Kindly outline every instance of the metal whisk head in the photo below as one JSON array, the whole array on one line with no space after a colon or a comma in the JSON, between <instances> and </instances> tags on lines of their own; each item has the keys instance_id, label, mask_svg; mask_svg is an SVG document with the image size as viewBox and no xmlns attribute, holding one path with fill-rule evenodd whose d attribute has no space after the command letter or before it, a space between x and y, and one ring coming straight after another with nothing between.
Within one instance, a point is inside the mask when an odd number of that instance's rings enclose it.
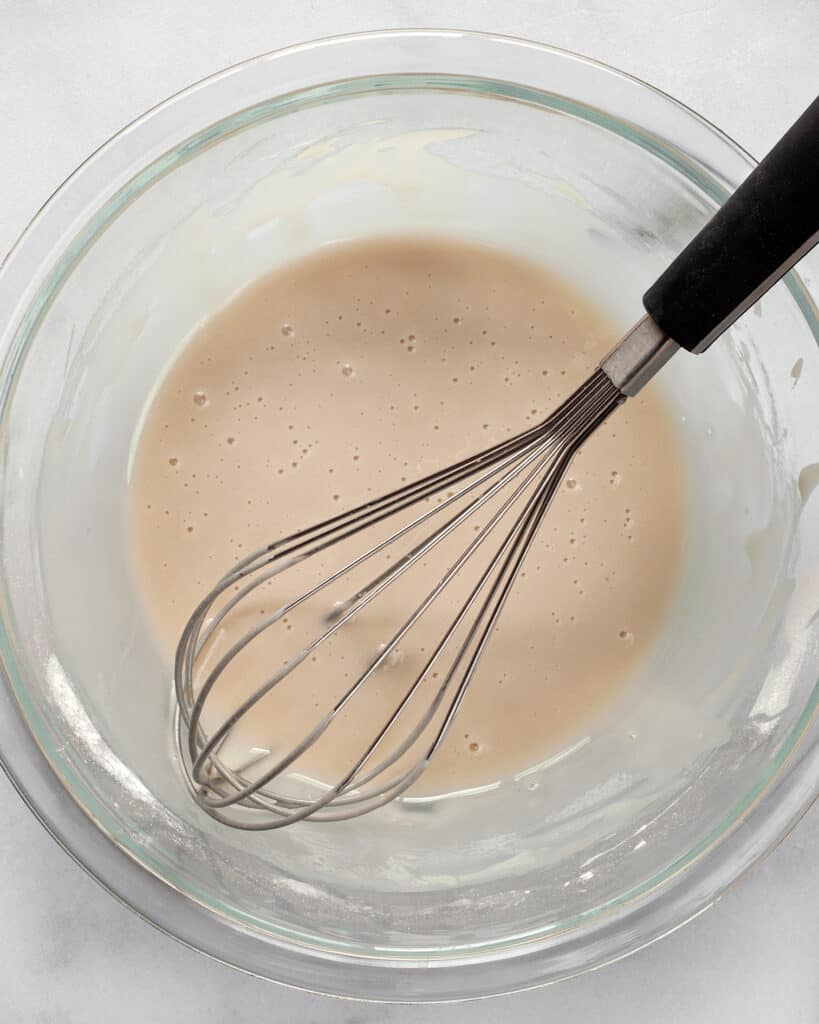
<instances>
[{"instance_id":1,"label":"metal whisk head","mask_svg":"<svg viewBox=\"0 0 819 1024\"><path fill-rule=\"evenodd\" d=\"M361 815L397 797L417 780L447 735L543 517L579 447L626 397L601 368L542 423L456 464L265 547L242 559L200 602L183 631L175 661L179 749L191 790L199 804L214 818L242 829L274 829L302 819L339 820ZM232 748L237 733L262 705L359 618L371 614L390 587L400 587L414 569L422 584L404 615L328 707L317 710L317 722L289 744L286 719L277 741L240 758ZM336 781L319 783L298 769L321 743L331 742L340 718L357 721L377 685L387 713ZM284 640L290 619L309 606L318 608L316 634L264 677L250 682L242 677L241 658L249 648L279 629ZM379 677L437 604L452 602L453 588L459 592L446 628L435 635L400 687L379 685ZM213 693L230 676L243 678L242 694L227 715ZM257 608L259 595L277 587L275 612ZM243 624L239 639L224 643L225 626ZM425 561L441 543L447 556ZM291 583L313 565L305 583Z\"/></svg>"}]
</instances>

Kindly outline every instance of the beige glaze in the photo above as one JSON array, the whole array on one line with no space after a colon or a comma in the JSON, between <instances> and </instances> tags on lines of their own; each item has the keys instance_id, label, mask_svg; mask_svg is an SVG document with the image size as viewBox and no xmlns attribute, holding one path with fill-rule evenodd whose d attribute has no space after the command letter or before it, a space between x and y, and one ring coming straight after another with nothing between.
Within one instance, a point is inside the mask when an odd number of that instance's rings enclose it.
<instances>
[{"instance_id":1,"label":"beige glaze","mask_svg":"<svg viewBox=\"0 0 819 1024\"><path fill-rule=\"evenodd\" d=\"M138 582L169 658L188 612L235 559L258 546L459 459L538 421L585 378L616 338L615 328L556 277L496 250L446 240L391 239L333 246L255 283L198 328L162 382L149 408L135 454L130 491L133 548ZM677 580L684 529L682 474L670 421L656 394L629 400L582 450L544 523L451 733L419 786L424 793L479 785L527 769L581 736L595 714L618 693L655 639ZM383 596L241 724L239 748L282 749L341 693L439 577L487 511ZM468 573L370 682L364 699L299 768L305 774L331 781L348 769L455 613ZM349 580L322 603L260 638L214 692L209 723L252 689L317 632L332 602L352 593ZM297 583L276 582L218 641L220 651L260 613L280 606Z\"/></svg>"}]
</instances>

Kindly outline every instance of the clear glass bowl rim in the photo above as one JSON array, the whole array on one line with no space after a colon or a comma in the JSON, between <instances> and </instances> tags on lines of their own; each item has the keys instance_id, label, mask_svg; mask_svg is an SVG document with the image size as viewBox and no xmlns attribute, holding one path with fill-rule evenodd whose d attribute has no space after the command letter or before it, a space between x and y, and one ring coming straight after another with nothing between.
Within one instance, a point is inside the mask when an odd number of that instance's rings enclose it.
<instances>
[{"instance_id":1,"label":"clear glass bowl rim","mask_svg":"<svg viewBox=\"0 0 819 1024\"><path fill-rule=\"evenodd\" d=\"M615 909L603 911L572 931L555 933L538 942L472 957L442 959L421 972L413 962L332 955L242 929L154 875L129 852L109 838L72 791L72 799L32 733L4 669L0 698L0 763L30 809L72 858L115 897L162 931L220 961L253 974L309 990L371 1000L438 1001L480 997L542 985L581 973L632 953L703 912L785 836L816 799L819 774L819 684L782 763L750 793L743 809L711 842L692 852L658 883ZM30 306L41 290L43 270L96 209L107 205L143 169L164 153L180 153L193 135L188 114L209 119L214 94L233 78L270 69L280 77L261 76L268 100L332 81L326 70L340 54L345 69L358 59L366 67L395 63L397 51L429 75L430 46L442 45L458 63L482 68L473 78L498 96L512 83L526 83L536 62L558 74L568 69L594 92L601 81L618 91L618 101L636 112L631 129L643 132L649 105L655 122L645 138L661 138L669 158L719 199L738 183L754 162L737 144L683 104L635 78L586 57L524 40L478 33L431 29L379 31L322 39L262 55L223 70L181 91L121 130L79 166L42 207L0 265L0 354L3 360L0 403L14 373L7 357L20 327L39 311ZM789 284L819 343L819 323L810 291L794 274ZM487 75L488 69L515 67L516 77ZM11 657L8 637L2 635L3 661ZM168 143L169 132L180 136L174 146ZM297 85L288 61L302 77Z\"/></svg>"}]
</instances>

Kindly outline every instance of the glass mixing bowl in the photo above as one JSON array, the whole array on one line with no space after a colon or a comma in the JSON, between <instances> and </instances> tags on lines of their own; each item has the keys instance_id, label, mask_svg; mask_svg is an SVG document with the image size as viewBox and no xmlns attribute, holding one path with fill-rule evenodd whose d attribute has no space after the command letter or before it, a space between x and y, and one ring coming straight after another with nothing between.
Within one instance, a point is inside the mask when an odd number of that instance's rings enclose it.
<instances>
[{"instance_id":1,"label":"glass mixing bowl","mask_svg":"<svg viewBox=\"0 0 819 1024\"><path fill-rule=\"evenodd\" d=\"M569 976L631 952L700 912L788 830L816 794L819 609L819 499L809 493L819 478L819 323L806 281L792 273L704 357L677 356L657 381L677 424L688 480L688 536L680 585L661 637L621 696L543 765L496 786L435 801L406 801L350 823L300 826L268 834L239 833L217 825L191 802L175 762L169 668L154 642L129 571L126 520L129 462L141 415L164 368L196 323L261 272L329 241L388 232L432 232L490 241L555 267L624 329L641 314L641 292L752 166L746 154L694 113L632 78L579 57L514 39L434 31L381 33L322 41L255 59L200 83L136 121L90 158L48 202L9 256L0 275L2 474L2 761L24 797L53 834L99 881L150 921L192 946L256 974L314 990L375 999L454 999L520 989Z\"/></svg>"}]
</instances>

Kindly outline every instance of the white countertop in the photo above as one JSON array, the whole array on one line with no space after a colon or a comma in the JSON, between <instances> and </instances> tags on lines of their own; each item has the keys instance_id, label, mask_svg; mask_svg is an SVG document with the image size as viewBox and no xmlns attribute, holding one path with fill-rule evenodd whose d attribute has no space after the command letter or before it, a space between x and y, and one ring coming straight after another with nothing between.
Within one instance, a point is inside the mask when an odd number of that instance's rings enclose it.
<instances>
[{"instance_id":1,"label":"white countertop","mask_svg":"<svg viewBox=\"0 0 819 1024\"><path fill-rule=\"evenodd\" d=\"M819 32L818 0L500 0L236 0L39 0L0 0L0 126L4 141L0 172L0 254L4 253L44 199L85 156L134 116L200 77L254 54L317 36L370 28L442 25L522 35L585 53L640 76L694 107L759 157L814 96L819 82L815 61ZM819 813L815 808L768 860L717 905L685 928L627 960L553 988L481 1003L438 1007L367 1006L293 992L215 964L158 933L101 890L58 848L0 776L0 876L0 1021L4 1024L200 1024L241 1024L272 1019L294 1024L403 1022L560 1021L683 1024L815 1024L819 1017Z\"/></svg>"}]
</instances>

